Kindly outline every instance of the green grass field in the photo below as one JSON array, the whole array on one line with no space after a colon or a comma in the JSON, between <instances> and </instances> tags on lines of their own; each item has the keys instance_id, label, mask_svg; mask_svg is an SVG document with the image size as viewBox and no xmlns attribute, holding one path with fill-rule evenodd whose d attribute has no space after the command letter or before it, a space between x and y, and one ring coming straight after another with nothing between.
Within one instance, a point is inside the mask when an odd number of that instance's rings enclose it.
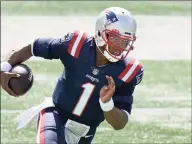
<instances>
[{"instance_id":1,"label":"green grass field","mask_svg":"<svg viewBox=\"0 0 192 144\"><path fill-rule=\"evenodd\" d=\"M61 15L76 14L74 15L82 14L86 15L97 14L102 10L106 8L106 7L117 6L123 7L128 9L134 14L142 14L163 15L161 14L168 15L166 14L173 15L190 15L191 13L191 2L187 1L28 1L4 1L2 2L1 3L1 13L4 15L57 15Z\"/></svg>"},{"instance_id":2,"label":"green grass field","mask_svg":"<svg viewBox=\"0 0 192 144\"><path fill-rule=\"evenodd\" d=\"M181 61L141 61L143 64L145 69L144 78L141 84L136 89L134 97L135 97L133 108L131 121L125 128L124 130L119 131L115 131L105 122L99 127L93 143L100 143L104 144L113 143L115 144L120 143L128 144L129 143L191 143L191 77L191 61L189 60ZM58 61L30 61L26 63L32 68L35 78L34 84L32 88L25 96L18 98L9 97L4 91L1 91L1 110L23 110L41 103L45 96L51 96L53 90L58 77L62 72L62 64ZM36 134L36 123L34 122L25 129L17 131L16 128L17 126L14 120L19 113L5 113L1 113L1 144L10 143L34 143Z\"/></svg>"}]
</instances>

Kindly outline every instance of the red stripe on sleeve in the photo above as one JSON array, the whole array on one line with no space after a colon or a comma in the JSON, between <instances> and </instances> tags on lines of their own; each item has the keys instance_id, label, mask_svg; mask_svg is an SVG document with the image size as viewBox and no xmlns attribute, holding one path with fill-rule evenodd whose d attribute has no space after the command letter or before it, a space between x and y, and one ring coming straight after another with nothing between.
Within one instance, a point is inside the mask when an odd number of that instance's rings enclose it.
<instances>
[{"instance_id":1,"label":"red stripe on sleeve","mask_svg":"<svg viewBox=\"0 0 192 144\"><path fill-rule=\"evenodd\" d=\"M123 71L119 76L119 79L122 79L127 73L133 65L135 61L135 59L134 59L130 60L130 61L127 65L125 69Z\"/></svg>"},{"instance_id":2,"label":"red stripe on sleeve","mask_svg":"<svg viewBox=\"0 0 192 144\"><path fill-rule=\"evenodd\" d=\"M83 35L77 47L74 57L77 58L79 57L80 51L84 42L86 39L86 33L83 33Z\"/></svg>"},{"instance_id":3,"label":"red stripe on sleeve","mask_svg":"<svg viewBox=\"0 0 192 144\"><path fill-rule=\"evenodd\" d=\"M75 31L73 36L69 44L68 51L69 54L71 54L72 48L79 34L79 31Z\"/></svg>"},{"instance_id":4,"label":"red stripe on sleeve","mask_svg":"<svg viewBox=\"0 0 192 144\"><path fill-rule=\"evenodd\" d=\"M130 76L126 81L126 83L128 83L135 77L138 72L142 67L141 63L140 65L139 63L133 72Z\"/></svg>"}]
</instances>

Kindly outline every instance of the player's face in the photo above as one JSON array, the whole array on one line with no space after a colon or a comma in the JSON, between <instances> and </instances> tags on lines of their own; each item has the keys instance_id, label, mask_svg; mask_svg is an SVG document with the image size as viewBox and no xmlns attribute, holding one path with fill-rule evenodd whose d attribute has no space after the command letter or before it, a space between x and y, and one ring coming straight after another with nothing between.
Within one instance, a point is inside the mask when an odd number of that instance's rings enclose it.
<instances>
[{"instance_id":1,"label":"player's face","mask_svg":"<svg viewBox=\"0 0 192 144\"><path fill-rule=\"evenodd\" d=\"M118 56L122 54L124 50L125 51L126 51L128 46L130 42L129 40L118 38L120 37L111 36L108 38L109 52L113 55Z\"/></svg>"},{"instance_id":2,"label":"player's face","mask_svg":"<svg viewBox=\"0 0 192 144\"><path fill-rule=\"evenodd\" d=\"M121 56L123 52L124 52L128 53L131 49L132 51L132 45L134 40L130 37L126 35L127 36L123 35L122 35L117 32L109 31L111 32L109 32L106 34L107 36L108 51L114 56L116 57Z\"/></svg>"}]
</instances>

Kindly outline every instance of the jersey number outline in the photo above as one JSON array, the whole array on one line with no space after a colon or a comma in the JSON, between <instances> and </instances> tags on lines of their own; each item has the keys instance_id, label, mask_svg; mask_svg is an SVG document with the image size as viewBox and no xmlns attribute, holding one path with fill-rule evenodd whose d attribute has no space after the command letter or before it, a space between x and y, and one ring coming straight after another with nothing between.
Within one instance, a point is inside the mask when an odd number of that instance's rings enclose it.
<instances>
[{"instance_id":1,"label":"jersey number outline","mask_svg":"<svg viewBox=\"0 0 192 144\"><path fill-rule=\"evenodd\" d=\"M72 113L75 115L80 117L85 109L90 98L95 88L95 85L89 82L87 83L85 83L80 86L83 88L83 91L74 109Z\"/></svg>"}]
</instances>

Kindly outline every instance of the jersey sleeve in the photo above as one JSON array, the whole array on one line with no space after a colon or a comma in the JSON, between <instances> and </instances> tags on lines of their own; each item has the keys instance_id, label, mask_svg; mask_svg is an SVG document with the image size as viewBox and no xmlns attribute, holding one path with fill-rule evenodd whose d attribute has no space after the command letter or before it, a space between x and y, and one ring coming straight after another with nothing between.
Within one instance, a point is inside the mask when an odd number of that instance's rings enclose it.
<instances>
[{"instance_id":1,"label":"jersey sleeve","mask_svg":"<svg viewBox=\"0 0 192 144\"><path fill-rule=\"evenodd\" d=\"M81 48L86 38L86 37L85 33L77 31L73 31L75 32L69 33L59 38L39 38L35 40L32 44L32 54L35 56L41 57L47 59L58 59L68 54L76 58L78 58L80 51Z\"/></svg>"},{"instance_id":2,"label":"jersey sleeve","mask_svg":"<svg viewBox=\"0 0 192 144\"><path fill-rule=\"evenodd\" d=\"M144 73L144 67L141 65L140 69L138 70L136 74L130 82L131 84L135 86L139 84L140 83L141 83Z\"/></svg>"},{"instance_id":3,"label":"jersey sleeve","mask_svg":"<svg viewBox=\"0 0 192 144\"><path fill-rule=\"evenodd\" d=\"M142 79L143 75L144 69L142 65L138 60L131 58L127 59L125 61L125 67L124 69L120 74L118 78L122 80L123 82L128 83L133 83L131 84L136 85L140 83Z\"/></svg>"},{"instance_id":4,"label":"jersey sleeve","mask_svg":"<svg viewBox=\"0 0 192 144\"><path fill-rule=\"evenodd\" d=\"M133 95L135 89L138 84L141 83L143 77L144 69L142 65L140 65L137 70L135 74L129 82L125 82L123 86L118 88L117 87L115 93L113 97L114 103L117 108L125 110L130 114L131 114L132 106L134 98Z\"/></svg>"},{"instance_id":5,"label":"jersey sleeve","mask_svg":"<svg viewBox=\"0 0 192 144\"><path fill-rule=\"evenodd\" d=\"M120 108L118 109L126 110L130 115L131 113L133 101L133 93L135 89L135 86L134 86L130 84L129 85L125 85L120 88L116 88L115 95L114 93L113 99L115 107Z\"/></svg>"},{"instance_id":6,"label":"jersey sleeve","mask_svg":"<svg viewBox=\"0 0 192 144\"><path fill-rule=\"evenodd\" d=\"M33 43L32 44L32 53L34 56L41 57L47 59L59 59L61 55L63 55L67 52L68 44L69 46L70 36L72 36L72 34L68 34L64 36L59 38L41 38L35 39Z\"/></svg>"}]
</instances>

